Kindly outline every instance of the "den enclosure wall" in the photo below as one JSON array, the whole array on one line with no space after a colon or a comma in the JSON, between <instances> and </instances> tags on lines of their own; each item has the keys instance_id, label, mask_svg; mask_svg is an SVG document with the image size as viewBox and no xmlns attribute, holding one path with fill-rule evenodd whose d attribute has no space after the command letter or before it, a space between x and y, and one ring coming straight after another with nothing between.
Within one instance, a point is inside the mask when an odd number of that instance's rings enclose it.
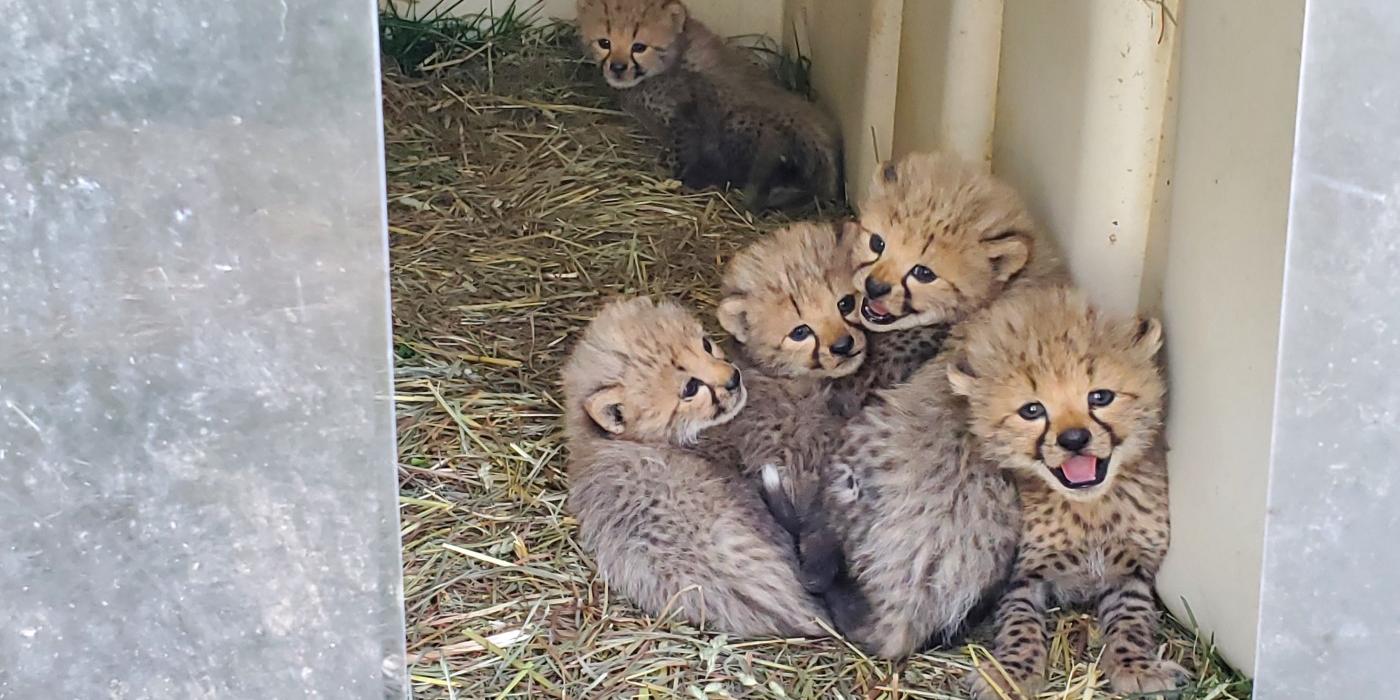
<instances>
[{"instance_id":1,"label":"den enclosure wall","mask_svg":"<svg viewBox=\"0 0 1400 700\"><path fill-rule=\"evenodd\" d=\"M914 150L945 149L985 163L1025 194L1033 211L1062 243L1078 281L1099 303L1119 311L1161 314L1168 330L1173 547L1158 582L1161 597L1179 618L1193 617L1233 664L1248 672L1254 663L1282 279L1304 0L1241 0L1232 3L1132 2L1114 0L1050 3L981 0L690 0L692 13L724 36L764 33L813 58L812 82L821 102L839 117L845 138L849 191L858 198L880 160ZM575 0L548 0L540 6L543 17L571 19ZM501 0L468 0L457 11L492 10Z\"/></svg>"}]
</instances>

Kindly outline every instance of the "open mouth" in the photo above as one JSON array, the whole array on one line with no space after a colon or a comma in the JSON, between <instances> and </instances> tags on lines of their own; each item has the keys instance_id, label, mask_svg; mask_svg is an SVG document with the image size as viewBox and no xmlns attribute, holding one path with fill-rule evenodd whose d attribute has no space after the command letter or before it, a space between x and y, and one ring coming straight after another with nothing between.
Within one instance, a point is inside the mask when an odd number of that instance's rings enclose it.
<instances>
[{"instance_id":1,"label":"open mouth","mask_svg":"<svg viewBox=\"0 0 1400 700\"><path fill-rule=\"evenodd\" d=\"M882 302L866 298L862 304L861 311L863 318L871 323L878 325L886 325L896 322L899 317L889 311L889 310Z\"/></svg>"},{"instance_id":2,"label":"open mouth","mask_svg":"<svg viewBox=\"0 0 1400 700\"><path fill-rule=\"evenodd\" d=\"M1110 460L1108 457L1101 458L1086 454L1080 454L1069 458L1061 466L1048 469L1062 485L1069 489L1075 490L1091 488L1100 484L1106 479Z\"/></svg>"}]
</instances>

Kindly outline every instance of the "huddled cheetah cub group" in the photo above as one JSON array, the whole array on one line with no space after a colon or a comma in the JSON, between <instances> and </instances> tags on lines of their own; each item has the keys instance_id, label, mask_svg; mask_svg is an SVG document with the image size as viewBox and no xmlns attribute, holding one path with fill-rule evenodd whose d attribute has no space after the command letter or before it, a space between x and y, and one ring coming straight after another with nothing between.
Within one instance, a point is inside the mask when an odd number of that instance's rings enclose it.
<instances>
[{"instance_id":1,"label":"huddled cheetah cub group","mask_svg":"<svg viewBox=\"0 0 1400 700\"><path fill-rule=\"evenodd\" d=\"M605 581L651 615L674 612L690 622L737 636L821 635L833 629L871 654L894 659L954 641L994 610L994 664L980 664L967 689L977 699L1031 697L1044 681L1047 652L1046 610L1059 604L1095 608L1105 640L1101 664L1115 692L1161 693L1184 685L1186 670L1155 655L1158 618L1151 587L1169 542L1159 323L1153 319L1111 317L1075 291L1059 252L1011 188L976 167L941 155L913 154L880 168L854 221L793 223L748 246L724 270L716 316L731 341L711 340L695 317L672 302L635 298L612 301L584 330L563 373L570 509ZM684 178L716 173L766 204L774 187L800 186L820 196L836 196L839 144L811 106L766 94L780 92L695 21L676 0L579 0L583 39L631 110L666 138Z\"/></svg>"}]
</instances>

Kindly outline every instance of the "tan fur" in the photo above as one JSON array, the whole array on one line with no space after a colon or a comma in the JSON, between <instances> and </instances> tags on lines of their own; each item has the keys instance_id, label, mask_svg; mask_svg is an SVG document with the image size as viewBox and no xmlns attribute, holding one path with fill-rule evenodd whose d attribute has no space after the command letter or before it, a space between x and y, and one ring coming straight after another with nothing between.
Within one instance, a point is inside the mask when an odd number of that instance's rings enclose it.
<instances>
[{"instance_id":1,"label":"tan fur","mask_svg":"<svg viewBox=\"0 0 1400 700\"><path fill-rule=\"evenodd\" d=\"M897 321L876 324L863 306L863 323L873 331L872 348L886 334L930 333L927 350L895 352L895 370L917 367L906 383L874 394L871 403L844 427L840 447L825 471L825 520L814 519L802 535L804 578L813 588L824 588L835 620L844 632L882 656L901 657L927 643L953 637L1005 578L1018 533L1015 490L989 461L971 452L966 431L967 406L952 393L942 358L918 366L939 350L947 324L960 322L983 309L1040 290L1067 277L1063 264L1013 192L980 170L940 155L914 154L882 168L861 208L860 233L853 238L854 284L871 294L865 283L874 272L898 269ZM911 278L916 265L947 273L925 283ZM886 245L877 252L869 243L878 234ZM894 291L885 290L883 298L887 303Z\"/></svg>"},{"instance_id":2,"label":"tan fur","mask_svg":"<svg viewBox=\"0 0 1400 700\"><path fill-rule=\"evenodd\" d=\"M778 230L745 248L729 263L721 285L723 297L716 311L722 326L744 346L745 354L766 373L776 376L834 378L853 374L864 360L866 337L855 317L857 301L846 250L838 242L838 229L832 224L797 223ZM801 339L794 339L793 332L805 328Z\"/></svg>"},{"instance_id":3,"label":"tan fur","mask_svg":"<svg viewBox=\"0 0 1400 700\"><path fill-rule=\"evenodd\" d=\"M831 392L832 396L830 404L835 415L851 418L862 408L877 390L894 386L908 380L916 370L938 355L949 332L947 323L889 332L867 334L866 361L855 374L833 381Z\"/></svg>"},{"instance_id":4,"label":"tan fur","mask_svg":"<svg viewBox=\"0 0 1400 700\"><path fill-rule=\"evenodd\" d=\"M694 19L679 0L578 0L578 19L585 53L601 65L605 80L618 90L624 108L665 144L674 160L675 174L690 188L729 185L745 189L750 207L769 207L772 187L796 187L824 200L838 199L842 190L839 128L833 119L808 101L781 88L759 67Z\"/></svg>"},{"instance_id":5,"label":"tan fur","mask_svg":"<svg viewBox=\"0 0 1400 700\"><path fill-rule=\"evenodd\" d=\"M860 240L854 242L855 286L868 296L861 312L867 329L884 332L957 321L995 299L1009 286L1068 281L1065 268L1048 236L1035 225L1015 191L977 167L945 155L916 153L882 166L860 211ZM921 280L920 268L933 274ZM888 316L881 317L880 305Z\"/></svg>"},{"instance_id":6,"label":"tan fur","mask_svg":"<svg viewBox=\"0 0 1400 700\"><path fill-rule=\"evenodd\" d=\"M1062 288L1008 299L962 327L948 371L951 385L969 399L976 452L1014 475L1020 488L1024 531L1012 579L998 608L995 653L1010 679L989 668L972 681L976 698L1000 698L993 684L1032 696L1043 682L1046 653L1044 611L1052 605L1093 605L1097 610L1106 643L1101 663L1114 691L1156 693L1181 686L1187 675L1176 663L1156 658L1157 615L1151 595L1152 583L1169 544L1166 465L1161 425L1165 390L1156 359L1160 344L1160 326L1154 321L1109 319L1090 307L1081 294ZM1102 458L1106 476L1098 485L1070 488L1052 473L1074 453ZM1089 430L1088 443L1072 452L1057 444L1061 434L1078 429ZM1029 404L1040 406L1029 420L1020 411Z\"/></svg>"},{"instance_id":7,"label":"tan fur","mask_svg":"<svg viewBox=\"0 0 1400 700\"><path fill-rule=\"evenodd\" d=\"M594 555L599 571L610 584L652 616L671 610L690 622L742 637L822 633L816 621L826 619L820 605L798 584L794 543L768 512L756 489L731 466L712 463L685 448L704 430L729 422L744 405L745 394L734 366L724 360L720 349L706 341L699 322L675 304L641 298L609 303L587 328L563 371L568 446L569 508L578 520L583 547ZM698 380L699 391L685 399L686 385Z\"/></svg>"},{"instance_id":8,"label":"tan fur","mask_svg":"<svg viewBox=\"0 0 1400 700\"><path fill-rule=\"evenodd\" d=\"M1007 288L1064 281L1068 277L1051 241L1032 223L1017 194L981 170L945 155L916 153L886 164L875 175L866 201L861 204L861 219L844 238L855 270L852 283L861 293L860 321L871 333L868 337L867 361L858 374L835 383L832 400L839 415L853 416L869 397L871 391L906 381L912 373L939 353L952 323L993 300ZM906 301L914 311L892 323L875 323L866 309L867 283L873 275L876 282L889 279L890 292L880 302L896 310L904 310ZM909 273L921 264L938 276L932 283L921 282ZM885 249L876 254L869 245L873 235L880 235Z\"/></svg>"},{"instance_id":9,"label":"tan fur","mask_svg":"<svg viewBox=\"0 0 1400 700\"><path fill-rule=\"evenodd\" d=\"M689 13L681 3L662 0L579 0L577 7L580 36L586 54L602 68L604 79L614 88L623 89L633 87L644 79L662 74L674 68L687 55L683 37Z\"/></svg>"},{"instance_id":10,"label":"tan fur","mask_svg":"<svg viewBox=\"0 0 1400 700\"><path fill-rule=\"evenodd\" d=\"M838 629L872 653L887 658L901 658L931 643L946 643L957 637L968 621L992 599L1009 571L1019 530L1015 488L996 467L970 452L965 431L966 407L951 391L943 368L935 361L916 371L907 383L876 393L874 402L846 425L824 475L828 482L824 523L802 533L804 580L811 589L824 590ZM839 571L826 547L844 550L846 571Z\"/></svg>"},{"instance_id":11,"label":"tan fur","mask_svg":"<svg viewBox=\"0 0 1400 700\"><path fill-rule=\"evenodd\" d=\"M817 498L821 485L819 469L841 424L830 410L830 380L857 372L865 357L865 335L855 317L858 301L850 285L851 273L847 251L840 241L841 227L831 223L795 223L771 233L743 249L728 265L721 286L724 296L716 311L722 326L734 336L745 361L751 400L742 418L712 432L713 440L726 444L745 473L755 478L779 521L794 534L800 530L800 520Z\"/></svg>"}]
</instances>

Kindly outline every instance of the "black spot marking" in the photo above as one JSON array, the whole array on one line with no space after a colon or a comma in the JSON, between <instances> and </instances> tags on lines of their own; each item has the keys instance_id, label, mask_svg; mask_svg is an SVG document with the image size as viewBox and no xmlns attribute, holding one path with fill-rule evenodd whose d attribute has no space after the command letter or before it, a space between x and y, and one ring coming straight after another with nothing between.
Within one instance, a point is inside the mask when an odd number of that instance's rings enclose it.
<instances>
[{"instance_id":1,"label":"black spot marking","mask_svg":"<svg viewBox=\"0 0 1400 700\"><path fill-rule=\"evenodd\" d=\"M980 239L982 243L987 243L1005 240L1022 235L1020 232L1013 230L1008 230Z\"/></svg>"},{"instance_id":2,"label":"black spot marking","mask_svg":"<svg viewBox=\"0 0 1400 700\"><path fill-rule=\"evenodd\" d=\"M1091 419L1106 431L1109 437L1111 446L1115 448L1121 444L1121 440L1116 434L1112 427L1100 419L1091 408L1089 412Z\"/></svg>"}]
</instances>

